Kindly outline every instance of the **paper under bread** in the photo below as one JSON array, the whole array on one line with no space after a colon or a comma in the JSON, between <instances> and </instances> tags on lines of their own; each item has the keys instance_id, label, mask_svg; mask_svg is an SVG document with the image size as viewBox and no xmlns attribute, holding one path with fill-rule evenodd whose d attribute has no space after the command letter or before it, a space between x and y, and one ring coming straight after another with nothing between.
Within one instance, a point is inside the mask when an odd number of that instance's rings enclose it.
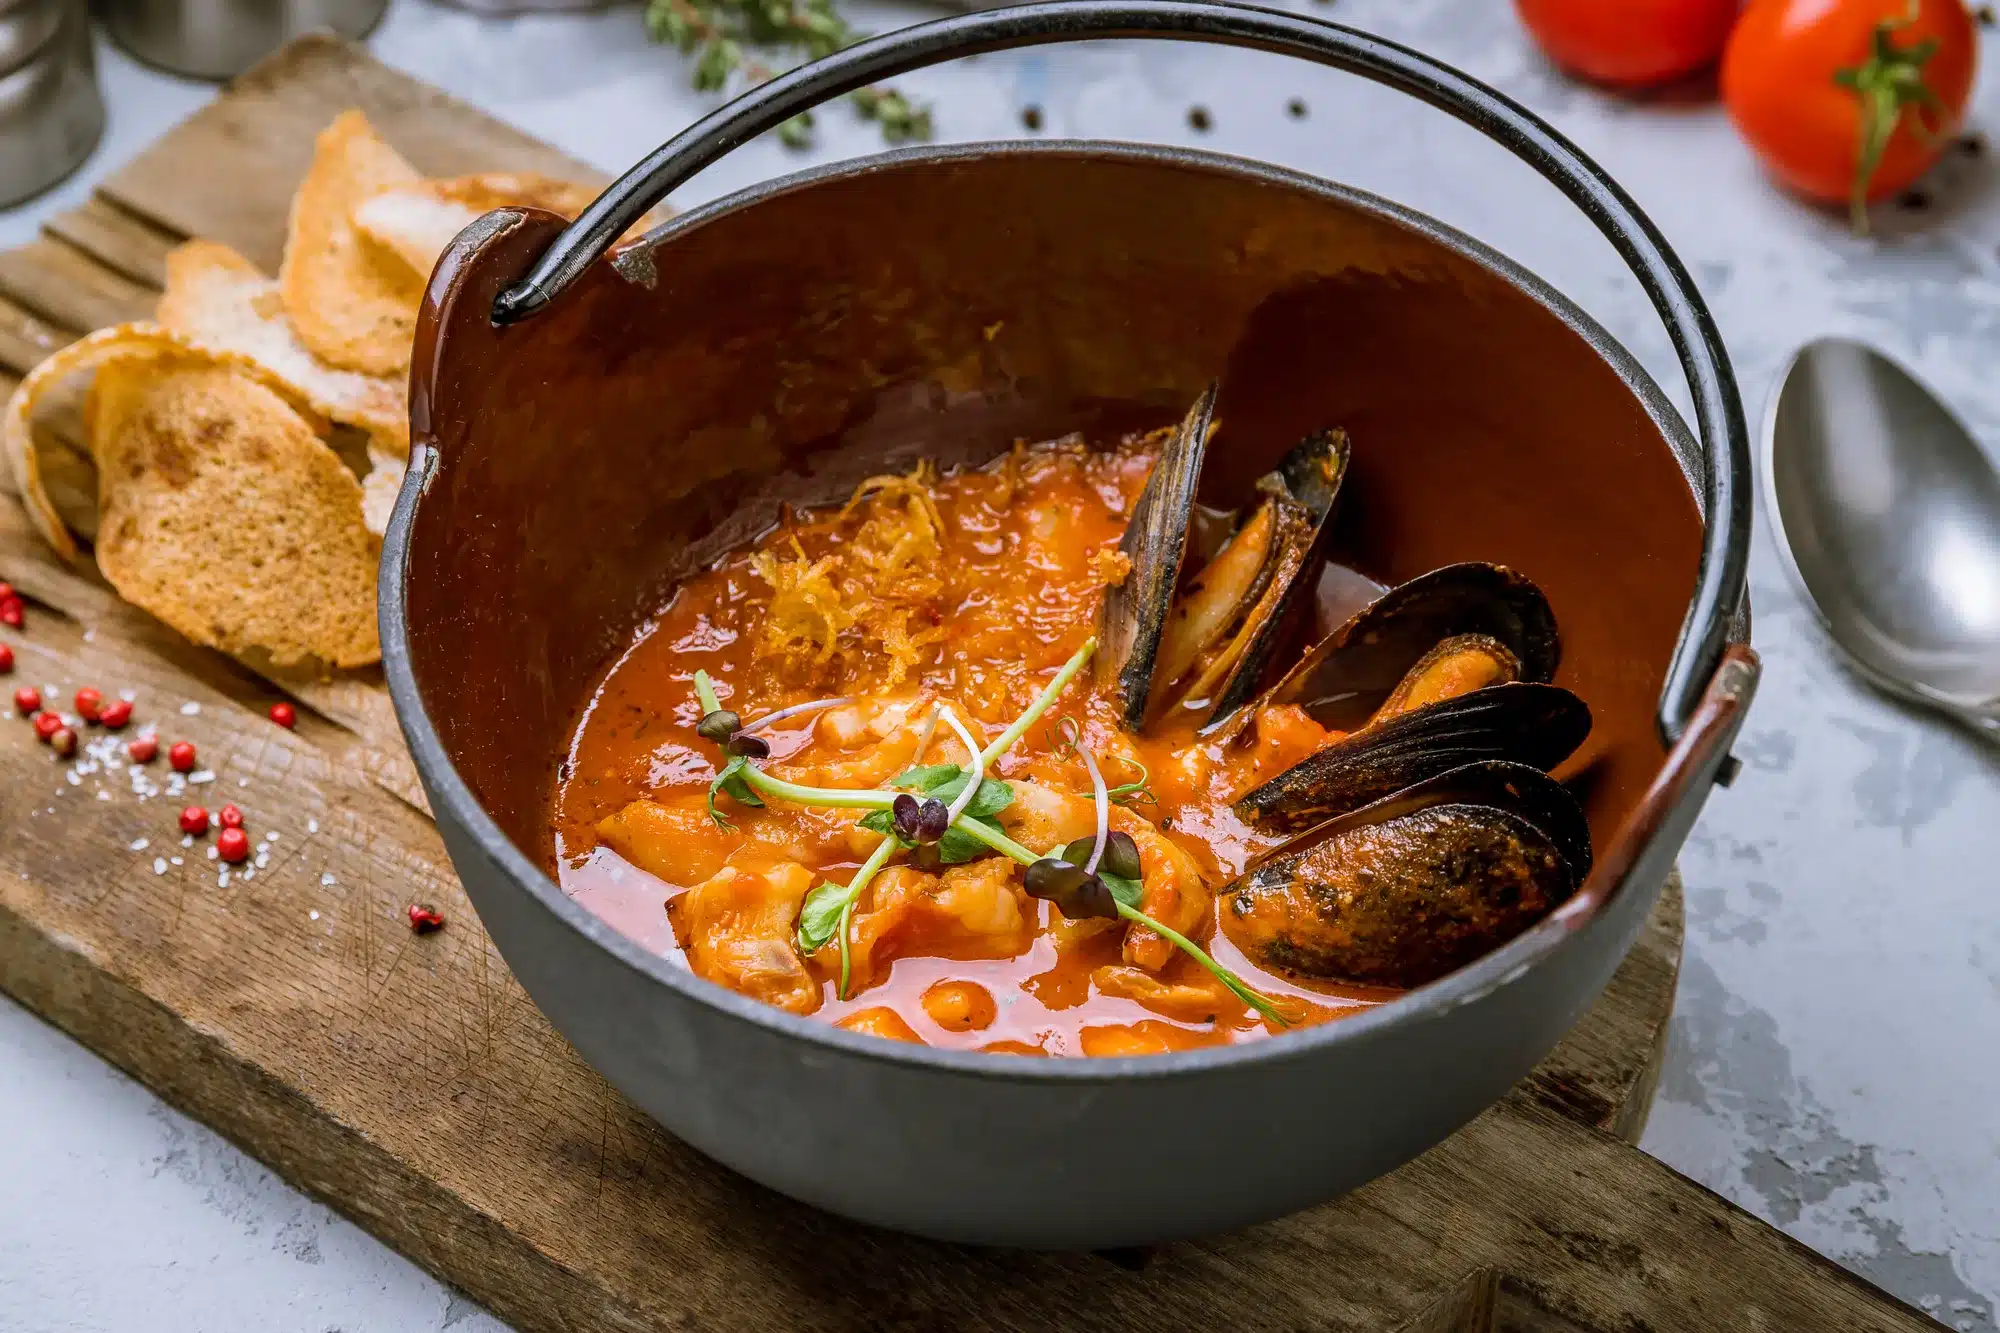
<instances>
[{"instance_id":1,"label":"paper under bread","mask_svg":"<svg viewBox=\"0 0 2000 1333\"><path fill-rule=\"evenodd\" d=\"M419 181L419 172L377 136L361 111L349 109L318 136L312 165L292 201L279 285L283 306L304 345L331 366L379 376L402 376L408 371L423 278L357 230L352 220L355 207L373 194Z\"/></svg>"},{"instance_id":2,"label":"paper under bread","mask_svg":"<svg viewBox=\"0 0 2000 1333\"><path fill-rule=\"evenodd\" d=\"M264 656L281 668L309 660L347 668L380 660L374 595L380 543L363 527L361 485L306 421L276 393L239 372L214 365L159 365L123 358L101 368L93 392L91 431L99 478L100 523L96 550L100 568L122 597L152 613L192 640L240 656Z\"/></svg>"},{"instance_id":3,"label":"paper under bread","mask_svg":"<svg viewBox=\"0 0 2000 1333\"><path fill-rule=\"evenodd\" d=\"M405 380L335 368L318 358L298 337L285 311L277 282L265 277L251 262L226 245L197 239L178 246L166 257L166 285L156 313L159 323L204 343L246 355L295 388L321 415L366 431L380 448L400 459L407 456L409 441Z\"/></svg>"}]
</instances>

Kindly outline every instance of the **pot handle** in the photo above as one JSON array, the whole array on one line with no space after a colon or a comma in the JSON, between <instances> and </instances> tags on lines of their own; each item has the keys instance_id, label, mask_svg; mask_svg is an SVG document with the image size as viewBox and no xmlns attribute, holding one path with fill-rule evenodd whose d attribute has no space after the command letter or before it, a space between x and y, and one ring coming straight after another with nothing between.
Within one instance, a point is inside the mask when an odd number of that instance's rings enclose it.
<instances>
[{"instance_id":1,"label":"pot handle","mask_svg":"<svg viewBox=\"0 0 2000 1333\"><path fill-rule=\"evenodd\" d=\"M1371 35L1314 18L1244 5L1185 0L1057 0L945 18L878 36L758 85L675 136L622 176L564 230L523 279L497 296L491 318L502 325L529 318L554 299L652 206L734 148L829 99L936 62L1017 47L1095 39L1179 39L1240 46L1304 58L1396 88L1478 129L1539 172L1587 215L1625 260L1669 330L1690 387L1705 465L1702 483L1706 524L1697 585L1663 688L1657 723L1669 747L1681 739L1721 661L1729 623L1744 599L1750 539L1750 446L1740 397L1726 349L1699 292L1657 228L1598 166L1544 121L1496 90L1422 54Z\"/></svg>"}]
</instances>

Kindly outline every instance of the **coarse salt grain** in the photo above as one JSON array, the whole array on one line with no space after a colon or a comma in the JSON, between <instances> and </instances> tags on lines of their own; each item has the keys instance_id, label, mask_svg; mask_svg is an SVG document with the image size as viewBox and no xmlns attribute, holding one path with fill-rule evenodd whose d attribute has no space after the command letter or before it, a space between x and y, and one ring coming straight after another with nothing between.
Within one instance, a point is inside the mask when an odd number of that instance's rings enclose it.
<instances>
[{"instance_id":1,"label":"coarse salt grain","mask_svg":"<svg viewBox=\"0 0 2000 1333\"><path fill-rule=\"evenodd\" d=\"M165 858L157 857L153 860L153 870L156 875L164 875L167 870L167 862Z\"/></svg>"},{"instance_id":2,"label":"coarse salt grain","mask_svg":"<svg viewBox=\"0 0 2000 1333\"><path fill-rule=\"evenodd\" d=\"M81 784L83 776L76 772L73 767L65 772L66 779L70 785L77 786Z\"/></svg>"},{"instance_id":3,"label":"coarse salt grain","mask_svg":"<svg viewBox=\"0 0 2000 1333\"><path fill-rule=\"evenodd\" d=\"M126 688L119 691L118 697L127 702L135 702L138 696L136 689Z\"/></svg>"},{"instance_id":4,"label":"coarse salt grain","mask_svg":"<svg viewBox=\"0 0 2000 1333\"><path fill-rule=\"evenodd\" d=\"M319 823L316 818L309 818L307 827L309 833L317 833L319 830Z\"/></svg>"},{"instance_id":5,"label":"coarse salt grain","mask_svg":"<svg viewBox=\"0 0 2000 1333\"><path fill-rule=\"evenodd\" d=\"M194 840L192 835L184 835L180 843L184 848L193 846Z\"/></svg>"},{"instance_id":6,"label":"coarse salt grain","mask_svg":"<svg viewBox=\"0 0 2000 1333\"><path fill-rule=\"evenodd\" d=\"M228 887L231 877L231 871L224 869L219 872L217 884L219 888L224 888Z\"/></svg>"},{"instance_id":7,"label":"coarse salt grain","mask_svg":"<svg viewBox=\"0 0 2000 1333\"><path fill-rule=\"evenodd\" d=\"M184 865L184 859L177 855L169 858L170 864L177 866Z\"/></svg>"},{"instance_id":8,"label":"coarse salt grain","mask_svg":"<svg viewBox=\"0 0 2000 1333\"><path fill-rule=\"evenodd\" d=\"M322 875L320 883L323 887L331 887L335 885L337 881L334 875L329 872Z\"/></svg>"},{"instance_id":9,"label":"coarse salt grain","mask_svg":"<svg viewBox=\"0 0 2000 1333\"><path fill-rule=\"evenodd\" d=\"M150 844L148 839L144 837L140 837L130 844L130 851L139 852L147 849Z\"/></svg>"},{"instance_id":10,"label":"coarse salt grain","mask_svg":"<svg viewBox=\"0 0 2000 1333\"><path fill-rule=\"evenodd\" d=\"M217 848L211 845L207 848L206 855L208 859L214 860L218 858L219 854Z\"/></svg>"},{"instance_id":11,"label":"coarse salt grain","mask_svg":"<svg viewBox=\"0 0 2000 1333\"><path fill-rule=\"evenodd\" d=\"M320 913L316 910L309 910L309 920L316 921L320 919Z\"/></svg>"},{"instance_id":12,"label":"coarse salt grain","mask_svg":"<svg viewBox=\"0 0 2000 1333\"><path fill-rule=\"evenodd\" d=\"M239 779L239 788L246 788L250 785L248 778Z\"/></svg>"},{"instance_id":13,"label":"coarse salt grain","mask_svg":"<svg viewBox=\"0 0 2000 1333\"><path fill-rule=\"evenodd\" d=\"M215 774L208 770L197 770L187 775L187 782L196 785L210 783L215 780Z\"/></svg>"},{"instance_id":14,"label":"coarse salt grain","mask_svg":"<svg viewBox=\"0 0 2000 1333\"><path fill-rule=\"evenodd\" d=\"M100 788L95 793L97 801L110 801L112 798L110 793Z\"/></svg>"},{"instance_id":15,"label":"coarse salt grain","mask_svg":"<svg viewBox=\"0 0 2000 1333\"><path fill-rule=\"evenodd\" d=\"M279 841L280 835L277 831L266 832L264 840L268 843Z\"/></svg>"},{"instance_id":16,"label":"coarse salt grain","mask_svg":"<svg viewBox=\"0 0 2000 1333\"><path fill-rule=\"evenodd\" d=\"M196 702L190 701L184 703L180 708L181 715L186 716L193 716L198 715L201 711L201 706Z\"/></svg>"},{"instance_id":17,"label":"coarse salt grain","mask_svg":"<svg viewBox=\"0 0 2000 1333\"><path fill-rule=\"evenodd\" d=\"M239 872L239 878L244 881L247 882L254 878L255 873L255 869L244 869Z\"/></svg>"}]
</instances>

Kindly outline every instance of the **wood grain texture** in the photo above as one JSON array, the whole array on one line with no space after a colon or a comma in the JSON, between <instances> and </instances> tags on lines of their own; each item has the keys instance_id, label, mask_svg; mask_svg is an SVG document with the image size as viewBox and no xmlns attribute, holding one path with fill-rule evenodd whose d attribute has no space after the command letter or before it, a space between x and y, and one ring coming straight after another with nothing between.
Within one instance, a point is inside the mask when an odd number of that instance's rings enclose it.
<instances>
[{"instance_id":1,"label":"wood grain texture","mask_svg":"<svg viewBox=\"0 0 2000 1333\"><path fill-rule=\"evenodd\" d=\"M234 80L225 95L199 110L99 187L99 195L128 211L180 236L201 236L229 244L271 274L281 258L288 202L310 163L315 135L345 108L361 107L381 135L426 175L451 175L490 170L536 171L568 179L603 183L603 174L440 91L382 65L357 47L325 34L300 38Z\"/></svg>"},{"instance_id":2,"label":"wood grain texture","mask_svg":"<svg viewBox=\"0 0 2000 1333\"><path fill-rule=\"evenodd\" d=\"M0 574L33 598L17 680L138 690L137 720L196 741L215 782L194 795L241 805L269 860L225 882L200 845L182 849L168 794L139 800L125 771L67 772L16 717L0 723L0 987L524 1330L751 1329L1409 1329L1415 1333L1916 1330L1935 1326L1633 1149L1657 1073L1678 966L1681 918L1675 882L1603 998L1552 1057L1502 1103L1416 1163L1337 1202L1257 1229L1163 1249L1130 1266L1092 1256L998 1253L916 1242L837 1222L737 1179L659 1131L584 1065L516 985L468 907L422 805L378 677L281 681L307 708L294 733L267 722L274 682L184 640L36 545L14 507L0 505ZM0 366L17 375L55 346L150 299L165 250L188 233L221 239L275 270L289 195L310 156L312 135L345 106L359 105L422 170L442 173L501 167L577 174L561 156L330 39L308 38L273 57L107 182L98 200L49 223L50 238L0 264ZM436 903L451 924L435 936L412 936L402 911L417 900Z\"/></svg>"}]
</instances>

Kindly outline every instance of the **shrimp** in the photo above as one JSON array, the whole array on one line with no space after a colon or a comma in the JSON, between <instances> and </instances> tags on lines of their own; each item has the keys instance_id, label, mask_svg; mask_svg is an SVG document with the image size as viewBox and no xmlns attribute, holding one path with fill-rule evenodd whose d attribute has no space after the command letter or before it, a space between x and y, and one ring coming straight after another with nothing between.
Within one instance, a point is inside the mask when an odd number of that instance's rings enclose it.
<instances>
[{"instance_id":1,"label":"shrimp","mask_svg":"<svg viewBox=\"0 0 2000 1333\"><path fill-rule=\"evenodd\" d=\"M821 1004L821 986L809 972L793 943L794 923L814 877L797 862L780 861L756 870L726 865L704 882L668 901L667 910L694 974L770 1005L798 1014L810 1014Z\"/></svg>"}]
</instances>

